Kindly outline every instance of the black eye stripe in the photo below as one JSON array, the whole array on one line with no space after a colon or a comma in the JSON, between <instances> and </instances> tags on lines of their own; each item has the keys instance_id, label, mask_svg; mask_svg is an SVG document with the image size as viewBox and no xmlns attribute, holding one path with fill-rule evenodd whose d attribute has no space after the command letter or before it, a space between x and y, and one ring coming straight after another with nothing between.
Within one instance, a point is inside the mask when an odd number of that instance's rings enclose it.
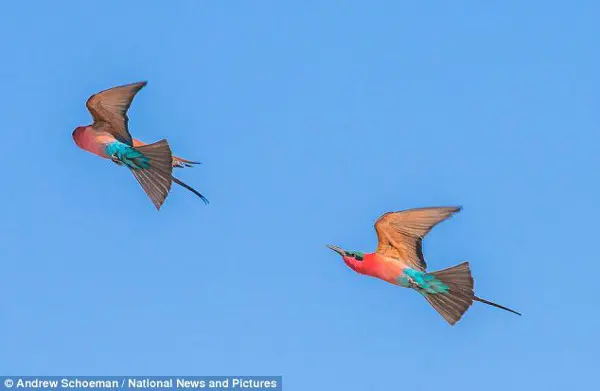
<instances>
[{"instance_id":1,"label":"black eye stripe","mask_svg":"<svg viewBox=\"0 0 600 391\"><path fill-rule=\"evenodd\" d=\"M345 252L345 256L353 258L359 261L361 261L363 260L363 256L359 255L356 253L349 252Z\"/></svg>"}]
</instances>

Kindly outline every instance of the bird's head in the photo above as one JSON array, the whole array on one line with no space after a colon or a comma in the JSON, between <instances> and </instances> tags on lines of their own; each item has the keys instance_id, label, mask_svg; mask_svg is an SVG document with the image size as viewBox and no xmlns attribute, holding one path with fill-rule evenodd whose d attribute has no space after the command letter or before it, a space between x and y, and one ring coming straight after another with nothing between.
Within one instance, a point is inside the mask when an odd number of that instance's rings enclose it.
<instances>
[{"instance_id":1,"label":"bird's head","mask_svg":"<svg viewBox=\"0 0 600 391\"><path fill-rule=\"evenodd\" d=\"M363 261L365 254L362 252L356 251L352 251L344 250L339 247L331 245L327 245L327 247L341 255L343 259L346 263L354 261L359 261L359 262Z\"/></svg>"},{"instance_id":2,"label":"bird's head","mask_svg":"<svg viewBox=\"0 0 600 391\"><path fill-rule=\"evenodd\" d=\"M79 146L80 146L80 141L84 131L86 127L84 126L79 126L77 127L76 127L72 134L73 139L75 143Z\"/></svg>"}]
</instances>

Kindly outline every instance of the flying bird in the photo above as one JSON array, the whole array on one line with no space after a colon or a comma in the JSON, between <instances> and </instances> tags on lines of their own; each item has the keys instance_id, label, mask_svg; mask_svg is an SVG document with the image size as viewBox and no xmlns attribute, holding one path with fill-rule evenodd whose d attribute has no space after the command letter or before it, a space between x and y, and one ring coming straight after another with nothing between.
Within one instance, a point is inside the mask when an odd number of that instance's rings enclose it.
<instances>
[{"instance_id":1,"label":"flying bird","mask_svg":"<svg viewBox=\"0 0 600 391\"><path fill-rule=\"evenodd\" d=\"M374 224L378 239L378 247L374 253L365 253L357 251L348 251L332 245L326 246L341 255L345 263L357 273L381 279L397 286L414 289L421 294L446 321L452 325L459 321L468 308L476 301L520 315L517 311L505 307L478 297L474 293L474 283L468 262L464 262L456 266L434 272L426 272L427 265L422 253L422 240L434 226L460 211L462 207L431 207L384 213Z\"/></svg>"},{"instance_id":2,"label":"flying bird","mask_svg":"<svg viewBox=\"0 0 600 391\"><path fill-rule=\"evenodd\" d=\"M189 167L200 163L173 156L168 143L165 139L151 144L147 144L132 138L128 128L128 119L127 112L137 92L148 83L144 81L111 88L92 95L85 103L93 118L93 124L86 126L80 126L75 129L72 136L77 146L89 152L110 160L116 164L130 169L136 179L159 211L170 191L173 182L191 191L208 204L207 199L196 190L173 176L171 171L176 167Z\"/></svg>"}]
</instances>

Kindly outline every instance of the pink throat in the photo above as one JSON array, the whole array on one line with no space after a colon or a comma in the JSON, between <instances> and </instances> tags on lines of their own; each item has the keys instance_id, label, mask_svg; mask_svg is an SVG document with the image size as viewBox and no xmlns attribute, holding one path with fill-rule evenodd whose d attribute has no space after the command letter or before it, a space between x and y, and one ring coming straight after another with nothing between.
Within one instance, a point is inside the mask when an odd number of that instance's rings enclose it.
<instances>
[{"instance_id":1,"label":"pink throat","mask_svg":"<svg viewBox=\"0 0 600 391\"><path fill-rule=\"evenodd\" d=\"M72 135L75 143L82 149L108 159L105 150L106 145L116 140L114 138L108 135L98 134L89 126L81 126L76 128Z\"/></svg>"},{"instance_id":2,"label":"pink throat","mask_svg":"<svg viewBox=\"0 0 600 391\"><path fill-rule=\"evenodd\" d=\"M397 279L402 274L402 266L399 262L382 257L375 253L369 253L364 255L363 260L360 261L350 257L343 257L345 263L352 269L358 273L367 275L378 278L396 285Z\"/></svg>"},{"instance_id":3,"label":"pink throat","mask_svg":"<svg viewBox=\"0 0 600 391\"><path fill-rule=\"evenodd\" d=\"M352 269L357 272L363 274L364 272L364 259L363 261L359 261L351 257L348 257L344 256L343 259L346 264L347 265Z\"/></svg>"}]
</instances>

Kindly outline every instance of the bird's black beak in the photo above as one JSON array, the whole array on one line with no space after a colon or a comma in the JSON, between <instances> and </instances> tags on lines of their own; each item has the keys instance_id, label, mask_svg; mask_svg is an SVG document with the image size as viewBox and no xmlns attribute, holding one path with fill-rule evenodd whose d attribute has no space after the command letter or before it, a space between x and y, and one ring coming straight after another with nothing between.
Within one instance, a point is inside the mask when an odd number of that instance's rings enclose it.
<instances>
[{"instance_id":1,"label":"bird's black beak","mask_svg":"<svg viewBox=\"0 0 600 391\"><path fill-rule=\"evenodd\" d=\"M340 255L343 256L345 255L345 251L342 249L336 246L331 245L327 245L328 248L336 252Z\"/></svg>"}]
</instances>

